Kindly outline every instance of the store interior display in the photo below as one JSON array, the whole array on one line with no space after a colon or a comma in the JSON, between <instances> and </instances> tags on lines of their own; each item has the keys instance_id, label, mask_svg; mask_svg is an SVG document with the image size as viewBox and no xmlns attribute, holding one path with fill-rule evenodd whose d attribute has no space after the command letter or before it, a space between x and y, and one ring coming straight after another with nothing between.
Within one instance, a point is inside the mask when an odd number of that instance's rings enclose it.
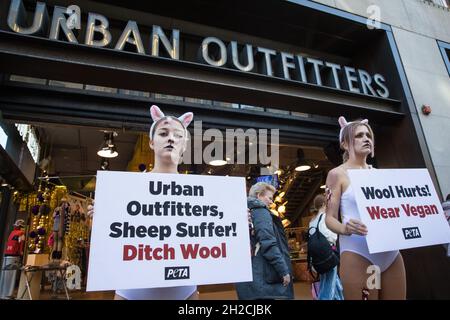
<instances>
[{"instance_id":1,"label":"store interior display","mask_svg":"<svg viewBox=\"0 0 450 320\"><path fill-rule=\"evenodd\" d=\"M86 283L89 239L92 219L86 215L88 205L92 202L89 198L75 194L65 186L57 185L48 181L50 179L37 179L37 191L22 194L17 192L14 199L18 206L18 216L24 217L27 222L26 229L26 244L23 261L24 266L31 255L42 255L48 257L43 261L48 261L50 265L76 266L80 271L81 282ZM62 289L61 281L67 281L55 272L45 272L47 282L51 284L54 294Z\"/></svg>"}]
</instances>

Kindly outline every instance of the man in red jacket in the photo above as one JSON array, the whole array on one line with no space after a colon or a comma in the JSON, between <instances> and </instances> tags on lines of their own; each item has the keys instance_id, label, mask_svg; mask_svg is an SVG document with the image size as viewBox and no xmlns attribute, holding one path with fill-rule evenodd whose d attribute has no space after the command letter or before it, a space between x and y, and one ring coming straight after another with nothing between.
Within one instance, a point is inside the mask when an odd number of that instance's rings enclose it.
<instances>
[{"instance_id":1,"label":"man in red jacket","mask_svg":"<svg viewBox=\"0 0 450 320\"><path fill-rule=\"evenodd\" d=\"M16 280L17 272L20 266L25 244L25 233L23 230L24 224L23 220L20 219L15 222L13 231L9 235L5 252L5 256L3 260L3 264L2 269L0 276L0 298L12 298Z\"/></svg>"}]
</instances>

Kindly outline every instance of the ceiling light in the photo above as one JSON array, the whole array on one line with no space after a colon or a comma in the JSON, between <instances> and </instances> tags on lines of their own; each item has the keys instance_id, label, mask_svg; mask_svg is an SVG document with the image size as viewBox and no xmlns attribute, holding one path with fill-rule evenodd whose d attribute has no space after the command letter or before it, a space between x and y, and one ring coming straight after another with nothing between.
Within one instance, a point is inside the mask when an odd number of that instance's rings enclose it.
<instances>
[{"instance_id":1,"label":"ceiling light","mask_svg":"<svg viewBox=\"0 0 450 320\"><path fill-rule=\"evenodd\" d=\"M285 229L287 227L290 225L291 225L291 221L287 219L283 219L285 220L282 220L282 223Z\"/></svg>"},{"instance_id":2,"label":"ceiling light","mask_svg":"<svg viewBox=\"0 0 450 320\"><path fill-rule=\"evenodd\" d=\"M115 132L111 132L105 131L104 134L104 140L97 153L97 155L103 158L113 158L118 156L118 153L115 146L113 139L118 134Z\"/></svg>"},{"instance_id":3,"label":"ceiling light","mask_svg":"<svg viewBox=\"0 0 450 320\"><path fill-rule=\"evenodd\" d=\"M209 165L216 166L222 166L227 164L227 161L223 160L213 160L209 162Z\"/></svg>"},{"instance_id":4,"label":"ceiling light","mask_svg":"<svg viewBox=\"0 0 450 320\"><path fill-rule=\"evenodd\" d=\"M309 165L299 165L301 166L297 166L295 169L295 171L301 172L302 171L306 171L311 169L311 166Z\"/></svg>"},{"instance_id":5,"label":"ceiling light","mask_svg":"<svg viewBox=\"0 0 450 320\"><path fill-rule=\"evenodd\" d=\"M302 149L300 147L297 151L297 160L295 164L295 171L301 172L302 171L306 171L311 169L311 166L305 159L304 153Z\"/></svg>"},{"instance_id":6,"label":"ceiling light","mask_svg":"<svg viewBox=\"0 0 450 320\"><path fill-rule=\"evenodd\" d=\"M285 213L286 212L286 208L285 205L282 205L278 207L277 211L281 214Z\"/></svg>"}]
</instances>

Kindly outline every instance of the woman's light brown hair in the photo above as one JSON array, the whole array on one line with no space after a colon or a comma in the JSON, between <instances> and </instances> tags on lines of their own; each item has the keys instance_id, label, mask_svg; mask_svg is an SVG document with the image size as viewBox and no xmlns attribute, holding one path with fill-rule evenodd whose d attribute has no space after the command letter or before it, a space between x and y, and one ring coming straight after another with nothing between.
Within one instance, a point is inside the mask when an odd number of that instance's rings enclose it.
<instances>
[{"instance_id":1,"label":"woman's light brown hair","mask_svg":"<svg viewBox=\"0 0 450 320\"><path fill-rule=\"evenodd\" d=\"M325 200L326 200L324 195L320 194L316 196L313 201L315 210L319 210L325 204Z\"/></svg>"}]
</instances>

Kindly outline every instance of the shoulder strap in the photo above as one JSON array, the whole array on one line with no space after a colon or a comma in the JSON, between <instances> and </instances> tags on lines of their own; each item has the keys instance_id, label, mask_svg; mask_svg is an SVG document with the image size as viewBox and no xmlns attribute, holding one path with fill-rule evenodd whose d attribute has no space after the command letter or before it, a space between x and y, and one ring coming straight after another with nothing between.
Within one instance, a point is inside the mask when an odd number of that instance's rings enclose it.
<instances>
[{"instance_id":1,"label":"shoulder strap","mask_svg":"<svg viewBox=\"0 0 450 320\"><path fill-rule=\"evenodd\" d=\"M316 226L316 229L319 230L319 224L324 214L321 214L320 212L320 216L318 222Z\"/></svg>"}]
</instances>

